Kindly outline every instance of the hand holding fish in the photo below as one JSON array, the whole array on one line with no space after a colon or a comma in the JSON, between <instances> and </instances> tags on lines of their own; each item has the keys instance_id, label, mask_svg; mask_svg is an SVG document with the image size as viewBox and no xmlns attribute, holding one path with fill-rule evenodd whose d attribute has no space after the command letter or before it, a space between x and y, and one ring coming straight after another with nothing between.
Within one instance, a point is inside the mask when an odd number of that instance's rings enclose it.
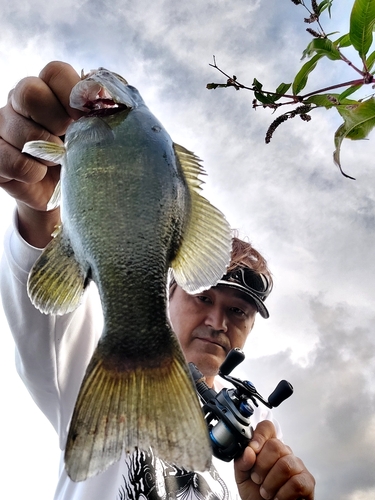
<instances>
[{"instance_id":1,"label":"hand holding fish","mask_svg":"<svg viewBox=\"0 0 375 500\"><path fill-rule=\"evenodd\" d=\"M280 500L298 500L302 499L313 500L315 483L314 478L299 458L294 455L291 449L276 437L276 431L274 425L269 421L261 421L254 432L252 440L242 456L235 461L235 474L239 492L242 500L259 500L276 498Z\"/></svg>"},{"instance_id":2,"label":"hand holding fish","mask_svg":"<svg viewBox=\"0 0 375 500\"><path fill-rule=\"evenodd\" d=\"M81 116L81 112L69 106L69 98L71 89L81 78L70 65L60 62L51 62L43 69L38 77L28 77L21 80L9 94L7 103L0 111L0 186L17 200L20 230L23 237L34 246L44 247L50 239L54 227L60 220L59 209L46 213L46 206L59 179L61 169L52 163L20 153L26 141L41 139L47 140L58 144L63 144L59 136L64 135L69 123Z\"/></svg>"}]
</instances>

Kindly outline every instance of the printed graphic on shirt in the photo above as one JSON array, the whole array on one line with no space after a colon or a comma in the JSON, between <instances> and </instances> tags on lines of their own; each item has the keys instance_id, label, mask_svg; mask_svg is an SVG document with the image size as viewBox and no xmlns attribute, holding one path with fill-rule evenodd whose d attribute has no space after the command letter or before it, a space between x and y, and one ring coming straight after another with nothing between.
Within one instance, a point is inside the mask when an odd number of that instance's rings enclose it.
<instances>
[{"instance_id":1,"label":"printed graphic on shirt","mask_svg":"<svg viewBox=\"0 0 375 500\"><path fill-rule=\"evenodd\" d=\"M210 470L203 473L188 471L169 464L155 457L151 449L148 452L137 450L126 458L125 461L127 472L123 477L123 484L120 488L117 500L229 500L229 494L228 489L212 464Z\"/></svg>"}]
</instances>

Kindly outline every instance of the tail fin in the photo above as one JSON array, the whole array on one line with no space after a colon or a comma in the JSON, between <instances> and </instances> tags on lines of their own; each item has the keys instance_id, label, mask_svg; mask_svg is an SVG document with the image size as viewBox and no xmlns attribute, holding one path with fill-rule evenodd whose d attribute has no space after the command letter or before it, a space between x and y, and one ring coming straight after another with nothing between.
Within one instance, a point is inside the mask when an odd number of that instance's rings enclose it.
<instances>
[{"instance_id":1,"label":"tail fin","mask_svg":"<svg viewBox=\"0 0 375 500\"><path fill-rule=\"evenodd\" d=\"M160 458L190 470L205 470L209 467L212 455L207 430L193 385L184 360L180 354L158 368L138 368L119 371L115 368L109 369L96 350L88 368L75 407L70 427L65 454L65 462L68 475L74 481L82 481L103 471L120 459L122 451L131 452L137 447L146 450L151 446L156 456Z\"/></svg>"}]
</instances>

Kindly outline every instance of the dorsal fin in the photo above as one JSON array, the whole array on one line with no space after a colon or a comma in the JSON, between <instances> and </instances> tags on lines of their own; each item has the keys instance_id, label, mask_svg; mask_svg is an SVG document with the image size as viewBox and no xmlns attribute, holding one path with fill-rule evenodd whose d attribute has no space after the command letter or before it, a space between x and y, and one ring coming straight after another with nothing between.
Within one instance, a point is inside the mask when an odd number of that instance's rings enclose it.
<instances>
[{"instance_id":1,"label":"dorsal fin","mask_svg":"<svg viewBox=\"0 0 375 500\"><path fill-rule=\"evenodd\" d=\"M231 229L223 214L201 195L201 186L203 182L198 176L205 173L198 157L191 152L181 146L174 144L174 148L188 185L191 197L191 212L183 238L182 243L175 258L172 263L173 272L177 283L188 293L198 293L215 285L219 279L223 276L230 261L230 255L232 242Z\"/></svg>"}]
</instances>

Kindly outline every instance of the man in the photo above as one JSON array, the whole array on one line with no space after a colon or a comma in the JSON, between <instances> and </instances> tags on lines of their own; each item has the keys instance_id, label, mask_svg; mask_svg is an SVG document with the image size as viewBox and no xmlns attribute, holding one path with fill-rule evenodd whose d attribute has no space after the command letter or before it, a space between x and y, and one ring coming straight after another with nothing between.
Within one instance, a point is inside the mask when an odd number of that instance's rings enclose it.
<instances>
[{"instance_id":1,"label":"man","mask_svg":"<svg viewBox=\"0 0 375 500\"><path fill-rule=\"evenodd\" d=\"M47 164L20 153L25 142L38 139L60 143L69 123L82 114L69 106L70 90L79 80L77 73L67 64L54 62L45 67L38 78L27 78L21 81L10 94L7 105L0 110L0 184L17 202L14 224L7 234L1 272L1 290L4 309L17 346L16 355L17 370L36 402L54 426L59 435L61 450L65 446L67 430L81 380L101 333L95 314L96 305L88 293L82 305L75 312L59 317L42 315L31 304L26 293L26 279L31 266L50 239L54 228L60 221L59 210L45 211L59 176L59 167ZM170 319L188 361L194 362L206 377L207 383L213 386L215 374L232 347L243 347L258 312L264 317L269 316L264 301L271 288L271 279L264 260L249 245L235 238L232 265L216 287L196 295L188 295L175 284L171 284ZM137 450L129 456L123 455L120 461L98 476L79 483L72 483L62 467L54 500L95 500L181 497L189 494L193 498L228 498L228 490L214 468L203 474L185 471L158 459L151 450ZM277 437L276 428L270 420L262 420L256 427L252 441L234 465L238 493L243 500L276 499L281 500L314 499L314 480L301 461ZM257 414L254 423L265 417Z\"/></svg>"}]
</instances>

